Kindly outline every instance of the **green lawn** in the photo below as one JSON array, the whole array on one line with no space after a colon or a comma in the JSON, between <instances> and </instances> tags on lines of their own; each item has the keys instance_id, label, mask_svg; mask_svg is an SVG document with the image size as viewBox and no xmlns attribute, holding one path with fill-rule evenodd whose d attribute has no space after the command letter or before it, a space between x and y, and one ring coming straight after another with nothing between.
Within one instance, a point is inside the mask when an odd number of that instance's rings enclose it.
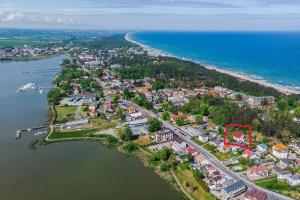
<instances>
[{"instance_id":1,"label":"green lawn","mask_svg":"<svg viewBox=\"0 0 300 200\"><path fill-rule=\"evenodd\" d=\"M76 139L77 138L88 137L99 138L99 139L103 138L112 137L104 134L95 134L98 130L99 129L94 129L92 130L87 130L75 131L65 132L61 132L58 130L54 130L49 139L65 139L72 138Z\"/></svg>"},{"instance_id":2,"label":"green lawn","mask_svg":"<svg viewBox=\"0 0 300 200\"><path fill-rule=\"evenodd\" d=\"M68 119L67 115L70 114L74 114L76 113L76 109L79 107L76 106L56 106L55 109L57 114L56 119L56 123L63 123L68 121Z\"/></svg>"},{"instance_id":3,"label":"green lawn","mask_svg":"<svg viewBox=\"0 0 300 200\"><path fill-rule=\"evenodd\" d=\"M256 184L262 187L273 191L279 193L289 196L295 199L299 199L300 197L300 187L295 187L289 186L287 182L285 181L278 181L276 177L272 177L267 179L261 180L255 182Z\"/></svg>"},{"instance_id":4,"label":"green lawn","mask_svg":"<svg viewBox=\"0 0 300 200\"><path fill-rule=\"evenodd\" d=\"M191 170L187 169L182 169L178 167L178 168L174 170L175 175L176 175L180 182L182 186L194 199L201 200L216 200L216 198L209 192L205 190L204 189L200 183L195 179ZM188 182L194 186L195 187L196 187L195 191L192 192L191 190L186 187L186 183Z\"/></svg>"},{"instance_id":5,"label":"green lawn","mask_svg":"<svg viewBox=\"0 0 300 200\"><path fill-rule=\"evenodd\" d=\"M1 38L0 41L0 47L11 46L16 46L31 45L35 43L35 41L28 39L24 39L8 38Z\"/></svg>"},{"instance_id":6,"label":"green lawn","mask_svg":"<svg viewBox=\"0 0 300 200\"><path fill-rule=\"evenodd\" d=\"M209 144L206 144L202 146L213 154L219 159L225 161L226 161L232 158L233 156L234 158L234 154L230 153L231 152L223 153L218 151L217 148Z\"/></svg>"}]
</instances>

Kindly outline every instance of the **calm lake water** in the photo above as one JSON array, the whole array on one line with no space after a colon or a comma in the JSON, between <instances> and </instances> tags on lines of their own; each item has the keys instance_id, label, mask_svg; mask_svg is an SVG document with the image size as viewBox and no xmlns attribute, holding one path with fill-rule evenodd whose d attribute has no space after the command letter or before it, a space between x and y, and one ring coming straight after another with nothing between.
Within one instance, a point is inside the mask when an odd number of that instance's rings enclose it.
<instances>
[{"instance_id":1,"label":"calm lake water","mask_svg":"<svg viewBox=\"0 0 300 200\"><path fill-rule=\"evenodd\" d=\"M45 124L47 121L47 108L46 91L43 95L33 91L28 91L24 93L16 93L16 89L30 82L34 82L43 87L50 87L52 78L57 74L58 65L64 57L58 57L46 60L25 62L0 62L0 184L0 199L7 200L17 200L21 199L32 200L81 200L85 199L92 200L115 200L119 199L144 200L160 199L163 200L176 200L183 199L182 195L177 192L167 183L154 173L152 169L145 168L139 159L121 154L114 149L110 149L96 142L80 142L58 143L40 147L34 150L30 149L28 145L37 136L26 134L19 140L14 139L16 129L30 127Z\"/></svg>"}]
</instances>

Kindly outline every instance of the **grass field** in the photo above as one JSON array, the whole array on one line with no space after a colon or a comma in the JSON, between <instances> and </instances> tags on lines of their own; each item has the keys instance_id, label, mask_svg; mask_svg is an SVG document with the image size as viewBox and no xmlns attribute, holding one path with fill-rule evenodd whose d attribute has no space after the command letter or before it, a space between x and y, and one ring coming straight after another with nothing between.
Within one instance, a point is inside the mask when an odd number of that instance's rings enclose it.
<instances>
[{"instance_id":1,"label":"grass field","mask_svg":"<svg viewBox=\"0 0 300 200\"><path fill-rule=\"evenodd\" d=\"M204 190L201 184L195 179L191 170L185 169L181 169L179 166L178 168L174 170L174 172L179 180L182 186L194 199L205 200L216 200L216 198L209 192ZM195 187L198 188L193 192L191 192L186 186L187 181Z\"/></svg>"},{"instance_id":2,"label":"grass field","mask_svg":"<svg viewBox=\"0 0 300 200\"><path fill-rule=\"evenodd\" d=\"M36 43L36 41L30 39L22 38L24 39L18 38L1 38L0 41L0 47L11 46L17 46L30 45Z\"/></svg>"},{"instance_id":3,"label":"grass field","mask_svg":"<svg viewBox=\"0 0 300 200\"><path fill-rule=\"evenodd\" d=\"M276 177L271 177L273 178L270 178L254 182L258 185L262 187L273 191L279 193L289 196L295 199L300 199L300 187L295 187L289 186L287 182L285 181L278 181Z\"/></svg>"},{"instance_id":4,"label":"grass field","mask_svg":"<svg viewBox=\"0 0 300 200\"><path fill-rule=\"evenodd\" d=\"M219 152L216 147L213 146L209 144L205 144L204 146L203 144L203 147L212 153L219 159L225 161L226 161L232 158L233 157L235 156L231 153L230 152L226 153Z\"/></svg>"},{"instance_id":5,"label":"grass field","mask_svg":"<svg viewBox=\"0 0 300 200\"><path fill-rule=\"evenodd\" d=\"M90 119L91 126L94 128L101 129L107 129L116 127L119 123L118 121L114 120L108 120L100 118L96 118L94 119Z\"/></svg>"},{"instance_id":6,"label":"grass field","mask_svg":"<svg viewBox=\"0 0 300 200\"><path fill-rule=\"evenodd\" d=\"M70 114L71 114L75 115L77 107L78 106L56 106L55 108L57 115L56 119L56 123L63 123L67 121L68 121L67 115Z\"/></svg>"}]
</instances>

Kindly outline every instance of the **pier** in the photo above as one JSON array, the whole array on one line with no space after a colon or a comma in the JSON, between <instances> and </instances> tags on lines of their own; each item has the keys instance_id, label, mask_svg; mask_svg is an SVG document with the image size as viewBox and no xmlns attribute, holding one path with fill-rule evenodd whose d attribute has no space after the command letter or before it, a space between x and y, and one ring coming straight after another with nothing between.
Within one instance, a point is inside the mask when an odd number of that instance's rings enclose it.
<instances>
[{"instance_id":1,"label":"pier","mask_svg":"<svg viewBox=\"0 0 300 200\"><path fill-rule=\"evenodd\" d=\"M49 125L43 125L45 126L32 127L34 128L21 129L17 130L16 133L15 137L16 139L20 139L20 138L22 134L22 133L29 132L36 130L47 128L49 128Z\"/></svg>"}]
</instances>

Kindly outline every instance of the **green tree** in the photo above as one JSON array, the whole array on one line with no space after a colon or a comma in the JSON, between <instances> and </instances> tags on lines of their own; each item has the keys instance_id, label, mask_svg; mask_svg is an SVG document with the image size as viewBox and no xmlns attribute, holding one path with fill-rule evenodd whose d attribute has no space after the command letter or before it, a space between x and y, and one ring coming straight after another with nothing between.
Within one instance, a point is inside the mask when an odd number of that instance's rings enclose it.
<instances>
[{"instance_id":1,"label":"green tree","mask_svg":"<svg viewBox=\"0 0 300 200\"><path fill-rule=\"evenodd\" d=\"M160 158L161 160L166 161L169 159L172 154L172 151L171 150L166 148L167 149L163 149L159 152Z\"/></svg>"},{"instance_id":2,"label":"green tree","mask_svg":"<svg viewBox=\"0 0 300 200\"><path fill-rule=\"evenodd\" d=\"M132 143L128 143L124 145L123 148L127 153L131 153L138 148L137 147L135 144Z\"/></svg>"},{"instance_id":3,"label":"green tree","mask_svg":"<svg viewBox=\"0 0 300 200\"><path fill-rule=\"evenodd\" d=\"M160 170L164 172L164 171L168 171L170 169L170 165L166 162L162 162L164 163L161 163L160 168Z\"/></svg>"},{"instance_id":4,"label":"green tree","mask_svg":"<svg viewBox=\"0 0 300 200\"><path fill-rule=\"evenodd\" d=\"M193 171L193 175L196 179L200 180L198 179L203 179L204 177L203 173L199 170L195 170Z\"/></svg>"},{"instance_id":5,"label":"green tree","mask_svg":"<svg viewBox=\"0 0 300 200\"><path fill-rule=\"evenodd\" d=\"M298 106L298 107L294 109L294 115L298 118L300 118L300 106Z\"/></svg>"},{"instance_id":6,"label":"green tree","mask_svg":"<svg viewBox=\"0 0 300 200\"><path fill-rule=\"evenodd\" d=\"M203 122L203 117L201 115L197 115L195 118L197 124L202 124Z\"/></svg>"},{"instance_id":7,"label":"green tree","mask_svg":"<svg viewBox=\"0 0 300 200\"><path fill-rule=\"evenodd\" d=\"M123 95L124 99L129 100L134 96L134 93L130 92L129 89L128 90L127 88L123 90Z\"/></svg>"},{"instance_id":8,"label":"green tree","mask_svg":"<svg viewBox=\"0 0 300 200\"><path fill-rule=\"evenodd\" d=\"M128 126L126 126L126 127L120 130L119 135L120 139L124 141L129 141L133 139L133 134L131 128Z\"/></svg>"},{"instance_id":9,"label":"green tree","mask_svg":"<svg viewBox=\"0 0 300 200\"><path fill-rule=\"evenodd\" d=\"M170 116L169 112L163 112L162 115L162 119L168 121L170 120Z\"/></svg>"},{"instance_id":10,"label":"green tree","mask_svg":"<svg viewBox=\"0 0 300 200\"><path fill-rule=\"evenodd\" d=\"M277 102L277 106L279 110L283 111L283 110L287 109L287 102L283 99L281 99Z\"/></svg>"},{"instance_id":11,"label":"green tree","mask_svg":"<svg viewBox=\"0 0 300 200\"><path fill-rule=\"evenodd\" d=\"M163 127L162 126L161 122L157 119L153 119L155 118L151 119L149 123L148 130L150 132L154 132L159 130Z\"/></svg>"},{"instance_id":12,"label":"green tree","mask_svg":"<svg viewBox=\"0 0 300 200\"><path fill-rule=\"evenodd\" d=\"M200 109L201 115L208 116L209 114L209 105L204 103L203 103L200 105Z\"/></svg>"}]
</instances>

